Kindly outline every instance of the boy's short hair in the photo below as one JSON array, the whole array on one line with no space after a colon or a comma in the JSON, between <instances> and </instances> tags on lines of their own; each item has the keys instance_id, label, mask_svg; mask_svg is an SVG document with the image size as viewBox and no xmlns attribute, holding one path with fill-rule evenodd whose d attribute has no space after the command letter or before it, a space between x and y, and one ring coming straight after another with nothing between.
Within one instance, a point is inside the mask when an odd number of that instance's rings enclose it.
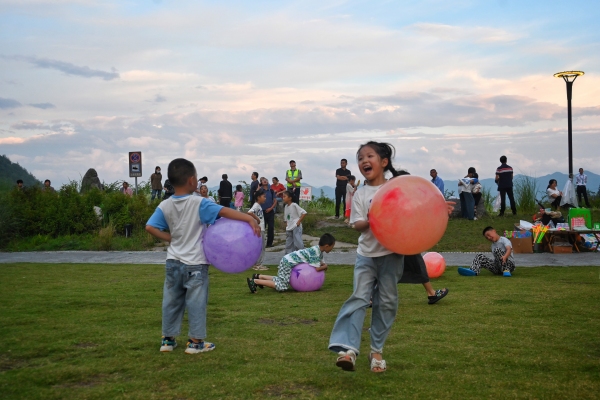
<instances>
[{"instance_id":1,"label":"boy's short hair","mask_svg":"<svg viewBox=\"0 0 600 400\"><path fill-rule=\"evenodd\" d=\"M356 177L354 175L350 175L349 177L348 175L348 180L351 181L356 180Z\"/></svg>"},{"instance_id":2,"label":"boy's short hair","mask_svg":"<svg viewBox=\"0 0 600 400\"><path fill-rule=\"evenodd\" d=\"M503 156L500 157L500 162L502 163L506 163L507 161L507 157L503 155Z\"/></svg>"},{"instance_id":3,"label":"boy's short hair","mask_svg":"<svg viewBox=\"0 0 600 400\"><path fill-rule=\"evenodd\" d=\"M23 180L19 179L15 182L18 183L16 184L23 183Z\"/></svg>"},{"instance_id":4,"label":"boy's short hair","mask_svg":"<svg viewBox=\"0 0 600 400\"><path fill-rule=\"evenodd\" d=\"M294 195L293 194L290 190L287 190L283 192L283 195L293 199Z\"/></svg>"},{"instance_id":5,"label":"boy's short hair","mask_svg":"<svg viewBox=\"0 0 600 400\"><path fill-rule=\"evenodd\" d=\"M259 189L255 191L254 196L255 199L266 194L266 191L264 189L260 188Z\"/></svg>"},{"instance_id":6,"label":"boy's short hair","mask_svg":"<svg viewBox=\"0 0 600 400\"><path fill-rule=\"evenodd\" d=\"M274 180L275 180L279 182L279 179L276 177L271 178Z\"/></svg>"},{"instance_id":7,"label":"boy's short hair","mask_svg":"<svg viewBox=\"0 0 600 400\"><path fill-rule=\"evenodd\" d=\"M342 161L347 163L347 159L343 158L341 159L341 163Z\"/></svg>"},{"instance_id":8,"label":"boy's short hair","mask_svg":"<svg viewBox=\"0 0 600 400\"><path fill-rule=\"evenodd\" d=\"M257 179L259 175L258 172L257 173L256 171L252 173L252 176L256 177Z\"/></svg>"},{"instance_id":9,"label":"boy's short hair","mask_svg":"<svg viewBox=\"0 0 600 400\"><path fill-rule=\"evenodd\" d=\"M319 246L332 245L335 243L335 239L332 234L326 233L320 237L319 244Z\"/></svg>"},{"instance_id":10,"label":"boy's short hair","mask_svg":"<svg viewBox=\"0 0 600 400\"><path fill-rule=\"evenodd\" d=\"M222 179L225 179L223 180L228 179L228 175L227 174L223 174L222 177Z\"/></svg>"},{"instance_id":11,"label":"boy's short hair","mask_svg":"<svg viewBox=\"0 0 600 400\"><path fill-rule=\"evenodd\" d=\"M168 166L168 171L167 175L171 185L175 187L179 187L183 186L190 177L196 175L196 170L194 164L188 160L183 158L178 158L171 161Z\"/></svg>"},{"instance_id":12,"label":"boy's short hair","mask_svg":"<svg viewBox=\"0 0 600 400\"><path fill-rule=\"evenodd\" d=\"M488 226L484 228L482 234L484 237L486 233L487 232L491 230L495 230L494 229L492 226Z\"/></svg>"}]
</instances>

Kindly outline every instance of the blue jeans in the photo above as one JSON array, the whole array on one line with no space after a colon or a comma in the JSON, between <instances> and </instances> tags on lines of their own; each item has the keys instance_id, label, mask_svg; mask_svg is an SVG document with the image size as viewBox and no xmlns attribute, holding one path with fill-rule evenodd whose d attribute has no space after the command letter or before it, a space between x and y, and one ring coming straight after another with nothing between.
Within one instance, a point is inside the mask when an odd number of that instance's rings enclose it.
<instances>
[{"instance_id":1,"label":"blue jeans","mask_svg":"<svg viewBox=\"0 0 600 400\"><path fill-rule=\"evenodd\" d=\"M461 202L461 213L463 217L473 221L474 215L475 201L472 193L468 192L461 192L459 197Z\"/></svg>"},{"instance_id":2,"label":"blue jeans","mask_svg":"<svg viewBox=\"0 0 600 400\"><path fill-rule=\"evenodd\" d=\"M354 292L343 305L336 319L330 338L329 349L336 352L352 350L359 355L362 330L367 308L372 294L373 304L370 332L371 340L371 350L375 352L382 352L384 344L396 316L398 305L398 296L397 283L402 276L404 265L404 255L392 254L379 257L365 257L357 254L354 272ZM377 288L373 289L377 281Z\"/></svg>"},{"instance_id":3,"label":"blue jeans","mask_svg":"<svg viewBox=\"0 0 600 400\"><path fill-rule=\"evenodd\" d=\"M151 194L151 200L154 200L156 196L160 201L162 194L162 190L152 189Z\"/></svg>"},{"instance_id":4,"label":"blue jeans","mask_svg":"<svg viewBox=\"0 0 600 400\"><path fill-rule=\"evenodd\" d=\"M208 287L209 283L208 270L208 265L187 265L177 260L166 259L166 274L163 291L162 318L162 336L173 337L180 335L181 325L186 306L188 310L189 338L204 339L206 335L206 312L208 297Z\"/></svg>"}]
</instances>

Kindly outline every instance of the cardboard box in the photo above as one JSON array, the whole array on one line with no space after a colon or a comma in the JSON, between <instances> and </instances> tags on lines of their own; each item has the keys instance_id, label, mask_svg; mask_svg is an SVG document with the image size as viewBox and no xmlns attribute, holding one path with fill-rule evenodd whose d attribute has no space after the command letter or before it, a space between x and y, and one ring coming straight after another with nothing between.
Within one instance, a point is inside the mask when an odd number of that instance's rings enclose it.
<instances>
[{"instance_id":1,"label":"cardboard box","mask_svg":"<svg viewBox=\"0 0 600 400\"><path fill-rule=\"evenodd\" d=\"M509 238L513 249L513 253L517 254L528 253L533 253L533 240L531 236L527 238Z\"/></svg>"},{"instance_id":2,"label":"cardboard box","mask_svg":"<svg viewBox=\"0 0 600 400\"><path fill-rule=\"evenodd\" d=\"M568 245L556 245L556 243L553 247L553 253L556 254L571 254L572 252L572 246Z\"/></svg>"}]
</instances>

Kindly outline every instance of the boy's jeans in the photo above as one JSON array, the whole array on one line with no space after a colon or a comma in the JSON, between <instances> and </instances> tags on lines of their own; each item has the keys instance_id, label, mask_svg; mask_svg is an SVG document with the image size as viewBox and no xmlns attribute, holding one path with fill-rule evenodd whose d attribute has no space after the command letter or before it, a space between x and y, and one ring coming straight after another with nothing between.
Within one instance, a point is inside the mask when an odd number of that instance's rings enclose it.
<instances>
[{"instance_id":1,"label":"boy's jeans","mask_svg":"<svg viewBox=\"0 0 600 400\"><path fill-rule=\"evenodd\" d=\"M361 337L366 312L372 293L373 305L370 331L371 341L371 351L382 352L385 341L396 316L398 305L398 298L397 283L402 276L404 265L404 255L392 254L379 257L365 257L357 254L356 262L354 270L354 292L343 305L336 319L330 338L329 349L335 352L353 350L358 356L360 347ZM374 287L376 280L377 284L376 290Z\"/></svg>"},{"instance_id":2,"label":"boy's jeans","mask_svg":"<svg viewBox=\"0 0 600 400\"><path fill-rule=\"evenodd\" d=\"M188 308L189 338L204 339L206 335L206 310L208 298L208 286L209 282L208 271L208 265L187 265L177 260L166 259L166 274L163 292L162 317L162 335L168 337L177 337L180 333L182 320L186 307Z\"/></svg>"}]
</instances>

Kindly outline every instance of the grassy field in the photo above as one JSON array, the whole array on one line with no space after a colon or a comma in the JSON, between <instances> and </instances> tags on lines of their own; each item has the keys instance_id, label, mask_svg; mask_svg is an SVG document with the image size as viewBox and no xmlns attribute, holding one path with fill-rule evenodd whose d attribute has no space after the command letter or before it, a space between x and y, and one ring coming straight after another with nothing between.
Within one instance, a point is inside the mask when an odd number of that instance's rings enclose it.
<instances>
[{"instance_id":1,"label":"grassy field","mask_svg":"<svg viewBox=\"0 0 600 400\"><path fill-rule=\"evenodd\" d=\"M444 398L457 399L506 398L597 399L600 392L600 280L598 267L550 268L519 268L512 278L495 277L485 271L477 278L460 277L452 267L433 285L450 287L450 295L434 306L427 305L425 292L420 285L400 285L400 311L385 348L389 371L383 374L370 373L364 353L357 359L357 372L343 372L334 366L335 355L327 350L328 338L338 310L352 290L352 266L331 267L321 291L309 293L281 292L265 289L251 296L244 281L248 274L228 275L211 268L211 289L208 313L208 339L217 343L215 352L197 355L185 355L181 346L172 353L159 353L163 266L99 265L2 264L0 286L4 299L0 307L0 337L4 344L0 350L0 394L4 399L197 399L267 398L308 399ZM367 317L361 350L368 352ZM185 334L177 338L183 346Z\"/></svg>"}]
</instances>

